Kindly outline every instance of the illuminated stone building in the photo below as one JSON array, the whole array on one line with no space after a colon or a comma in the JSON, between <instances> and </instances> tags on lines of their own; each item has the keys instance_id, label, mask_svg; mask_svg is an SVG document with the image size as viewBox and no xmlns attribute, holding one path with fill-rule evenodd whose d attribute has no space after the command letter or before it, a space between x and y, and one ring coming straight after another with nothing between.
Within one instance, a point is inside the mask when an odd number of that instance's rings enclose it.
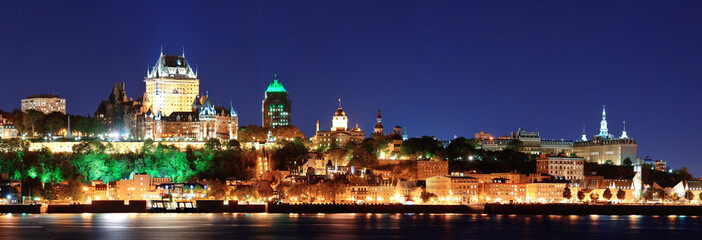
<instances>
[{"instance_id":1,"label":"illuminated stone building","mask_svg":"<svg viewBox=\"0 0 702 240\"><path fill-rule=\"evenodd\" d=\"M563 193L567 183L556 183L538 182L536 183L526 183L526 201L529 202L550 203L551 202L559 202L563 200Z\"/></svg>"},{"instance_id":2,"label":"illuminated stone building","mask_svg":"<svg viewBox=\"0 0 702 240\"><path fill-rule=\"evenodd\" d=\"M429 178L434 176L443 175L448 175L449 171L449 166L448 161L416 161L417 167L417 180L424 181Z\"/></svg>"},{"instance_id":3,"label":"illuminated stone building","mask_svg":"<svg viewBox=\"0 0 702 240\"><path fill-rule=\"evenodd\" d=\"M207 96L195 97L190 111L182 111L173 112L168 116L162 116L159 112L155 113L150 109L145 113L137 117L137 129L136 134L140 140L147 139L152 139L159 140L163 139L176 140L195 140L199 141L210 138L225 139L237 139L238 116L231 103L229 110L222 107L215 106Z\"/></svg>"},{"instance_id":4,"label":"illuminated stone building","mask_svg":"<svg viewBox=\"0 0 702 240\"><path fill-rule=\"evenodd\" d=\"M485 194L485 202L526 202L526 187L527 183L514 183L496 182L491 183L487 183L484 188Z\"/></svg>"},{"instance_id":5,"label":"illuminated stone building","mask_svg":"<svg viewBox=\"0 0 702 240\"><path fill-rule=\"evenodd\" d=\"M263 127L275 127L291 125L291 102L289 98L288 93L285 89L282 84L278 82L277 75L274 75L274 81L270 83L265 93L265 98L262 102L262 123Z\"/></svg>"},{"instance_id":6,"label":"illuminated stone building","mask_svg":"<svg viewBox=\"0 0 702 240\"><path fill-rule=\"evenodd\" d=\"M600 131L592 140L575 142L573 145L575 153L578 157L582 157L587 161L603 164L607 163L617 165L622 165L627 157L635 166L637 163L637 144L635 140L628 137L624 127L621 137L617 138L608 132L608 124L606 118L606 113L603 105L602 118L600 125Z\"/></svg>"},{"instance_id":7,"label":"illuminated stone building","mask_svg":"<svg viewBox=\"0 0 702 240\"><path fill-rule=\"evenodd\" d=\"M21 111L25 112L29 110L34 110L42 112L45 114L48 114L54 112L66 113L66 99L61 98L57 95L45 94L41 94L37 95L33 95L29 96L25 99L21 99Z\"/></svg>"},{"instance_id":8,"label":"illuminated stone building","mask_svg":"<svg viewBox=\"0 0 702 240\"><path fill-rule=\"evenodd\" d=\"M151 186L152 184L152 176L148 174L134 174L132 179L120 180L116 182L117 195L116 199L123 200L143 200L146 194L152 190Z\"/></svg>"},{"instance_id":9,"label":"illuminated stone building","mask_svg":"<svg viewBox=\"0 0 702 240\"><path fill-rule=\"evenodd\" d=\"M17 138L18 136L18 131L13 123L8 120L4 118L0 114L0 139L6 139Z\"/></svg>"},{"instance_id":10,"label":"illuminated stone building","mask_svg":"<svg viewBox=\"0 0 702 240\"><path fill-rule=\"evenodd\" d=\"M500 151L505 150L510 142L514 140L520 140L524 145L521 152L527 154L538 155L543 153L546 154L569 154L574 152L573 147L573 141L563 140L547 140L541 138L539 132L528 132L524 129L520 129L516 132L512 132L510 136L506 136L495 138L492 137L489 133L481 132L475 134L476 139L478 139L482 149L490 151Z\"/></svg>"},{"instance_id":11,"label":"illuminated stone building","mask_svg":"<svg viewBox=\"0 0 702 240\"><path fill-rule=\"evenodd\" d=\"M192 69L185 58L184 53L180 56L170 55L164 55L162 51L151 71L148 71L145 79L146 87L145 97L150 100L150 106L152 113L159 113L163 116L168 116L173 112L186 112L191 110L191 105L192 101L199 93L199 77Z\"/></svg>"},{"instance_id":12,"label":"illuminated stone building","mask_svg":"<svg viewBox=\"0 0 702 240\"><path fill-rule=\"evenodd\" d=\"M437 201L445 203L473 203L478 202L483 190L483 184L479 183L475 178L469 176L451 175L442 175L426 178L426 191L437 195Z\"/></svg>"},{"instance_id":13,"label":"illuminated stone building","mask_svg":"<svg viewBox=\"0 0 702 240\"><path fill-rule=\"evenodd\" d=\"M536 166L536 172L540 174L547 174L563 180L575 181L584 179L584 162L583 158L579 157L553 156L543 154L537 159Z\"/></svg>"},{"instance_id":14,"label":"illuminated stone building","mask_svg":"<svg viewBox=\"0 0 702 240\"><path fill-rule=\"evenodd\" d=\"M136 136L136 116L142 114L147 111L150 106L150 102L147 98L139 97L136 101L127 97L125 82L120 83L115 83L107 100L103 100L98 107L93 117L103 119L109 128L109 130L121 134L126 134L130 136Z\"/></svg>"},{"instance_id":15,"label":"illuminated stone building","mask_svg":"<svg viewBox=\"0 0 702 240\"><path fill-rule=\"evenodd\" d=\"M312 139L314 144L331 144L335 142L340 145L344 145L349 142L358 142L362 141L365 137L365 133L356 125L355 129L348 130L348 119L346 115L341 106L341 103L339 99L339 108L335 113L332 120L332 126L330 131L319 131L319 121L317 121L316 128L316 135Z\"/></svg>"}]
</instances>

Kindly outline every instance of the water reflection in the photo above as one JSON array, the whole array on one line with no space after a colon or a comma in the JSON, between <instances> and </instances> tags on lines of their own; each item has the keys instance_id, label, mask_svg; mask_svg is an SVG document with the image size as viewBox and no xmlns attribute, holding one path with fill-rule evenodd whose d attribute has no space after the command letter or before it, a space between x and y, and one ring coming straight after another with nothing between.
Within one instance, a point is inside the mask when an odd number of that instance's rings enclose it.
<instances>
[{"instance_id":1,"label":"water reflection","mask_svg":"<svg viewBox=\"0 0 702 240\"><path fill-rule=\"evenodd\" d=\"M15 238L25 238L40 239L47 238L70 239L80 238L97 239L143 239L147 238L168 239L199 239L230 238L235 235L237 239L287 238L310 239L379 239L386 238L437 239L465 238L472 239L552 239L561 236L577 239L594 239L587 236L616 236L621 239L643 238L648 239L658 237L665 238L686 236L691 239L695 239L702 234L702 218L681 215L659 216L623 216L593 215L585 216L567 215L563 216L525 215L453 214L256 214L244 213L222 214L155 214L114 213L106 214L5 214L0 222L0 239Z\"/></svg>"}]
</instances>

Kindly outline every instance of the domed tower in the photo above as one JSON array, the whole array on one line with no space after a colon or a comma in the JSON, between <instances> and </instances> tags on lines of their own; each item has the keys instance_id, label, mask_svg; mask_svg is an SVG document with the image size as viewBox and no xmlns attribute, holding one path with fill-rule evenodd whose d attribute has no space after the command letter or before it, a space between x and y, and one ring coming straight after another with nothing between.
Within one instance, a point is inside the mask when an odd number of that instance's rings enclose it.
<instances>
[{"instance_id":1,"label":"domed tower","mask_svg":"<svg viewBox=\"0 0 702 240\"><path fill-rule=\"evenodd\" d=\"M381 111L382 110L378 109L377 121L376 125L374 129L374 133L378 135L384 135L384 129L382 124Z\"/></svg>"},{"instance_id":2,"label":"domed tower","mask_svg":"<svg viewBox=\"0 0 702 240\"><path fill-rule=\"evenodd\" d=\"M341 106L341 102L339 98L339 105L338 109L335 113L332 120L332 126L331 131L347 131L348 127L347 128L348 123L348 119L346 115Z\"/></svg>"}]
</instances>

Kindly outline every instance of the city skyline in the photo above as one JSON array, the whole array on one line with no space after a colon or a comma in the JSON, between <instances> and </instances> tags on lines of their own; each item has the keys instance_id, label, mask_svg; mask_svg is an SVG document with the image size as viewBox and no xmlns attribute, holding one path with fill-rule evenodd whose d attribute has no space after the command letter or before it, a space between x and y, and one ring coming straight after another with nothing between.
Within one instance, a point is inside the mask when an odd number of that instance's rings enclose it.
<instances>
[{"instance_id":1,"label":"city skyline","mask_svg":"<svg viewBox=\"0 0 702 240\"><path fill-rule=\"evenodd\" d=\"M602 104L607 106L610 134L621 135L623 121L627 122L628 135L639 143L639 156L666 160L674 168L687 166L696 177L702 173L702 164L695 161L695 152L678 146L702 144L696 137L701 129L695 122L700 103L693 100L700 83L696 81L694 68L699 62L692 53L702 50L695 43L701 36L686 29L700 23L691 10L676 6L643 6L630 10L625 3L599 5L602 9L586 11L577 9L576 3L559 3L555 6L528 2L509 7L498 3L466 5L451 10L445 6L409 4L399 9L388 3L369 6L315 4L307 10L291 4L272 5L192 6L193 16L169 17L167 13L181 9L169 5L165 14L154 10L163 6L148 2L144 8L127 8L98 3L104 10L69 16L61 14L71 7L88 8L61 4L21 15L11 9L30 7L31 3L13 3L18 5L5 8L0 26L4 31L18 33L1 40L5 57L0 62L6 80L17 80L18 90L0 96L0 110L19 109L20 99L40 93L57 94L66 100L68 114L91 115L116 82L125 82L128 96L135 97L144 92L145 67L152 67L162 44L165 53L179 55L183 48L190 64L196 66L201 77L200 95L208 91L216 105L227 106L231 100L240 117L240 126L261 123L260 105L266 88L276 73L294 103L292 124L299 127L307 136L313 136L316 119L327 129L340 97L350 121L366 132L372 132L378 107L382 110L384 127L404 126L410 136L432 135L448 141L455 135L471 138L475 132L485 131L499 137L521 128L540 132L543 138L578 140L584 123L588 139L598 133ZM520 23L513 22L529 14L517 7L535 10L543 8L543 17L533 17ZM106 15L104 22L94 23L85 20ZM130 20L121 10L140 17ZM21 29L15 26L16 21L27 21ZM226 34L213 24L223 23ZM210 11L215 18L200 19ZM51 41L42 42L44 35L51 35ZM218 9L236 9L234 14ZM325 18L325 22L316 22L315 17ZM510 17L501 19L489 13ZM412 20L423 15L425 21ZM81 88L88 81L90 88ZM675 15L664 11L674 9Z\"/></svg>"}]
</instances>

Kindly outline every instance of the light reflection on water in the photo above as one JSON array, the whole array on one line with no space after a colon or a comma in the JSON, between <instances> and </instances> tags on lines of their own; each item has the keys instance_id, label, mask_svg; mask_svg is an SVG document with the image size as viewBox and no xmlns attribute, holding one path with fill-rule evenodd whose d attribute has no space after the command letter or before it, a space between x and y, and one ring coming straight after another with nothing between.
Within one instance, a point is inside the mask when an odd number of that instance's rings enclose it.
<instances>
[{"instance_id":1,"label":"light reflection on water","mask_svg":"<svg viewBox=\"0 0 702 240\"><path fill-rule=\"evenodd\" d=\"M695 216L672 215L668 216L606 215L500 215L478 214L264 214L260 213L206 214L154 214L115 213L109 214L5 214L0 221L0 239L15 238L39 239L44 238L73 239L77 238L100 239L190 239L219 238L256 239L287 238L308 239L312 238L340 240L345 239L397 238L424 239L450 239L457 238L480 239L551 239L565 237L576 239L583 239L595 236L610 238L632 239L637 237L648 239L657 237L668 238L679 236L694 239L702 235L702 219Z\"/></svg>"}]
</instances>

